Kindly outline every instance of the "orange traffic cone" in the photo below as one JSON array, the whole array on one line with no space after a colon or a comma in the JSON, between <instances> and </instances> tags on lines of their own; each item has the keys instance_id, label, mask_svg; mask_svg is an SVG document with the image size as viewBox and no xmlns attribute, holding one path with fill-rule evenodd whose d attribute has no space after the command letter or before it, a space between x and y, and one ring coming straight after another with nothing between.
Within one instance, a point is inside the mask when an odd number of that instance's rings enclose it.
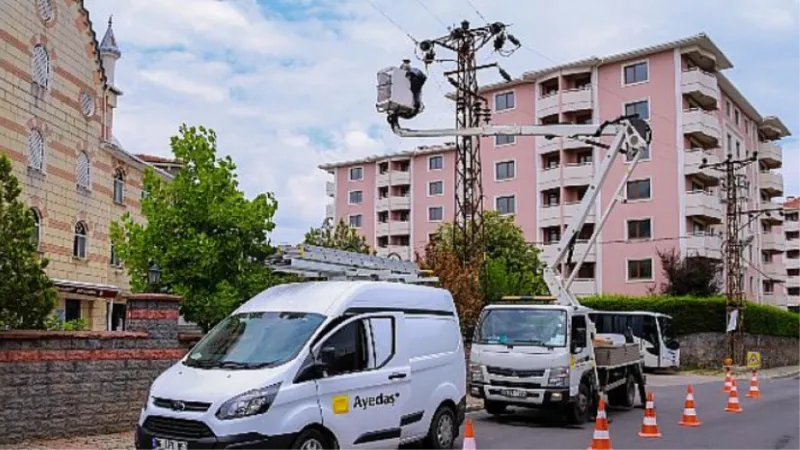
<instances>
[{"instance_id":1,"label":"orange traffic cone","mask_svg":"<svg viewBox=\"0 0 800 450\"><path fill-rule=\"evenodd\" d=\"M654 394L650 391L647 395L646 407L641 430L638 434L640 437L657 438L662 437L657 425L656 414L654 404Z\"/></svg>"},{"instance_id":2,"label":"orange traffic cone","mask_svg":"<svg viewBox=\"0 0 800 450\"><path fill-rule=\"evenodd\" d=\"M611 443L608 428L608 422L605 409L605 401L601 398L599 402L596 418L596 422L592 442L588 450L611 450Z\"/></svg>"},{"instance_id":3,"label":"orange traffic cone","mask_svg":"<svg viewBox=\"0 0 800 450\"><path fill-rule=\"evenodd\" d=\"M681 420L677 423L681 426L691 427L695 427L699 426L703 423L698 419L695 407L693 392L693 386L690 384L687 389L687 394L683 414Z\"/></svg>"},{"instance_id":4,"label":"orange traffic cone","mask_svg":"<svg viewBox=\"0 0 800 450\"><path fill-rule=\"evenodd\" d=\"M743 411L743 410L739 401L736 382L734 378L732 381L731 389L729 395L729 399L725 409L726 412L739 413Z\"/></svg>"},{"instance_id":5,"label":"orange traffic cone","mask_svg":"<svg viewBox=\"0 0 800 450\"><path fill-rule=\"evenodd\" d=\"M465 424L465 433L462 448L465 450L476 450L476 441L475 441L473 425L472 420L468 418Z\"/></svg>"},{"instance_id":6,"label":"orange traffic cone","mask_svg":"<svg viewBox=\"0 0 800 450\"><path fill-rule=\"evenodd\" d=\"M723 387L723 392L728 393L730 392L730 390L733 378L731 374L731 372L730 368L727 368L727 370L725 380Z\"/></svg>"},{"instance_id":7,"label":"orange traffic cone","mask_svg":"<svg viewBox=\"0 0 800 450\"><path fill-rule=\"evenodd\" d=\"M758 379L756 370L753 370L753 374L750 383L749 391L746 395L746 397L754 399L758 399L760 397L760 393Z\"/></svg>"}]
</instances>

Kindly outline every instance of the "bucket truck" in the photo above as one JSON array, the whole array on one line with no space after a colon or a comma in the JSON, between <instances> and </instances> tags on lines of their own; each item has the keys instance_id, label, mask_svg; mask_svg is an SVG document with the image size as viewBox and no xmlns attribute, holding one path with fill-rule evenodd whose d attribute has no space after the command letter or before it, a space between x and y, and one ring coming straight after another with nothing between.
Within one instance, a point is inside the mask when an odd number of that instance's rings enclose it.
<instances>
[{"instance_id":1,"label":"bucket truck","mask_svg":"<svg viewBox=\"0 0 800 450\"><path fill-rule=\"evenodd\" d=\"M591 418L601 396L607 396L609 403L629 407L634 406L637 384L641 403L645 402L644 356L630 335L622 343L597 338L589 313L593 310L581 305L570 287L616 203L623 200L628 179L651 140L651 130L647 122L636 116L625 116L599 124L507 125L486 125L470 128L411 130L400 126L399 119L414 118L423 108L421 88L424 81L402 66L378 71L378 87L377 110L386 114L393 131L402 137L494 136L498 135L535 136L545 140L560 137L579 140L606 150L574 216L569 218L569 223L558 244L556 256L544 266L544 278L552 297L543 298L529 297L506 298L502 303L486 305L473 329L468 382L471 395L483 399L488 413L501 414L509 405L543 409L563 415L570 423L581 423ZM605 183L613 165L619 155L627 155L628 164L609 204L605 206L584 253L578 255L574 268L562 274L560 267L570 265L576 240Z\"/></svg>"}]
</instances>

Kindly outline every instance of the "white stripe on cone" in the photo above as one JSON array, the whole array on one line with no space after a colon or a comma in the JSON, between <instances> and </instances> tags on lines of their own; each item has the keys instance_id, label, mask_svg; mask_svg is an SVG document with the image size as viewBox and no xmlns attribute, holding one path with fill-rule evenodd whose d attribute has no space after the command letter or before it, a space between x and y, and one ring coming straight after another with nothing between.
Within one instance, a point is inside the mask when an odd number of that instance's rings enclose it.
<instances>
[{"instance_id":1,"label":"white stripe on cone","mask_svg":"<svg viewBox=\"0 0 800 450\"><path fill-rule=\"evenodd\" d=\"M694 399L693 394L688 394L687 396L687 400L694 401Z\"/></svg>"},{"instance_id":2,"label":"white stripe on cone","mask_svg":"<svg viewBox=\"0 0 800 450\"><path fill-rule=\"evenodd\" d=\"M609 439L609 432L605 430L595 430L594 435L594 439Z\"/></svg>"},{"instance_id":3,"label":"white stripe on cone","mask_svg":"<svg viewBox=\"0 0 800 450\"><path fill-rule=\"evenodd\" d=\"M649 409L653 409L654 407L654 402L649 401L647 402L646 403L646 408Z\"/></svg>"},{"instance_id":4,"label":"white stripe on cone","mask_svg":"<svg viewBox=\"0 0 800 450\"><path fill-rule=\"evenodd\" d=\"M650 426L654 426L657 425L657 422L655 417L644 417L644 422L643 420L644 425Z\"/></svg>"},{"instance_id":5,"label":"white stripe on cone","mask_svg":"<svg viewBox=\"0 0 800 450\"><path fill-rule=\"evenodd\" d=\"M693 408L689 409L685 409L685 410L684 414L688 416L695 416L696 414L696 410Z\"/></svg>"}]
</instances>

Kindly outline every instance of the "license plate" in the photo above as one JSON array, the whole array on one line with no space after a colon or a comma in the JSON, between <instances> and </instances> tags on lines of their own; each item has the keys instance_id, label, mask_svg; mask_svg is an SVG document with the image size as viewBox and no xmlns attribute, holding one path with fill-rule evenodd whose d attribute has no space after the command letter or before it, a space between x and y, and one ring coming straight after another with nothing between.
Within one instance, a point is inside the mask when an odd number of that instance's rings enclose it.
<instances>
[{"instance_id":1,"label":"license plate","mask_svg":"<svg viewBox=\"0 0 800 450\"><path fill-rule=\"evenodd\" d=\"M507 397L519 398L523 398L527 396L527 394L525 391L514 389L506 389L501 391L502 395L506 396Z\"/></svg>"},{"instance_id":2,"label":"license plate","mask_svg":"<svg viewBox=\"0 0 800 450\"><path fill-rule=\"evenodd\" d=\"M153 438L153 448L156 450L188 450L188 443L184 441L180 441L168 439Z\"/></svg>"}]
</instances>

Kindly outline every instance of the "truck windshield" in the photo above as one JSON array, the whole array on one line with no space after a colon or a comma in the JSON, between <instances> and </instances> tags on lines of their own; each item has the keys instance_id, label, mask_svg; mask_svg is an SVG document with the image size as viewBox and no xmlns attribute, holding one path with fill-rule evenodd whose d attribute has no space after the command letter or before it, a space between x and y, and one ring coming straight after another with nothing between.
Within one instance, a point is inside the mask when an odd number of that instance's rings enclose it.
<instances>
[{"instance_id":1,"label":"truck windshield","mask_svg":"<svg viewBox=\"0 0 800 450\"><path fill-rule=\"evenodd\" d=\"M478 327L475 342L481 344L494 344L524 346L566 347L566 312L561 310L550 310L523 308L498 308L486 310Z\"/></svg>"},{"instance_id":2,"label":"truck windshield","mask_svg":"<svg viewBox=\"0 0 800 450\"><path fill-rule=\"evenodd\" d=\"M205 368L250 369L280 365L293 358L326 317L319 314L287 312L253 312L231 315L208 333L190 353L183 363L187 366Z\"/></svg>"}]
</instances>

